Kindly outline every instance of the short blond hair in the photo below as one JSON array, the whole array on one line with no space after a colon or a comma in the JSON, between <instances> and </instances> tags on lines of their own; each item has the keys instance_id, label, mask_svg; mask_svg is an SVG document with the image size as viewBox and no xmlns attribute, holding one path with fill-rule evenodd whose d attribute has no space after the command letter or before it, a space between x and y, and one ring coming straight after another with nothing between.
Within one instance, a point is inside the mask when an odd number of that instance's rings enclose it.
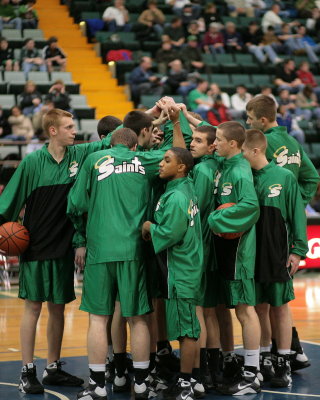
<instances>
[{"instance_id":1,"label":"short blond hair","mask_svg":"<svg viewBox=\"0 0 320 400\"><path fill-rule=\"evenodd\" d=\"M73 116L71 113L61 109L54 108L46 113L43 117L42 125L43 127L44 134L48 136L49 138L49 129L52 125L53 127L58 128L59 127L61 123L61 119L64 117L73 118Z\"/></svg>"}]
</instances>

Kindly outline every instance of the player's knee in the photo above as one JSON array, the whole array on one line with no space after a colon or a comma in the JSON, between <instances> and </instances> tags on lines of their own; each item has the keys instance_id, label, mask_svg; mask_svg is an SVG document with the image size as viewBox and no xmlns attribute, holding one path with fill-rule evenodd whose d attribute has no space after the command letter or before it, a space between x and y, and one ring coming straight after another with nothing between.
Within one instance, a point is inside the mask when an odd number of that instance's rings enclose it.
<instances>
[{"instance_id":1,"label":"player's knee","mask_svg":"<svg viewBox=\"0 0 320 400\"><path fill-rule=\"evenodd\" d=\"M33 315L34 316L38 317L40 315L42 307L42 303L40 302L36 302L27 300L25 303L25 309L28 313Z\"/></svg>"}]
</instances>

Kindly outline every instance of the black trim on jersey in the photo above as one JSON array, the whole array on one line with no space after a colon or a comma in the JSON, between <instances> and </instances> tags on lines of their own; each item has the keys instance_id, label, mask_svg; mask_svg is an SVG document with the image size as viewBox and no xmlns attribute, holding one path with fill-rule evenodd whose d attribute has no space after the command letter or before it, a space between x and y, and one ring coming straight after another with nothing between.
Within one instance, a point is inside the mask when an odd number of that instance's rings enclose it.
<instances>
[{"instance_id":1,"label":"black trim on jersey","mask_svg":"<svg viewBox=\"0 0 320 400\"><path fill-rule=\"evenodd\" d=\"M157 270L158 286L162 297L168 299L169 295L168 290L168 274L169 276L168 267L168 252L169 251L165 250L157 254L156 253L157 266L158 266Z\"/></svg>"},{"instance_id":2,"label":"black trim on jersey","mask_svg":"<svg viewBox=\"0 0 320 400\"><path fill-rule=\"evenodd\" d=\"M223 277L227 280L234 280L236 271L237 252L240 238L230 239L225 239L216 235L212 235L214 236L214 244L216 252L216 257L219 271Z\"/></svg>"},{"instance_id":3,"label":"black trim on jersey","mask_svg":"<svg viewBox=\"0 0 320 400\"><path fill-rule=\"evenodd\" d=\"M256 226L256 257L255 280L258 282L270 283L275 282L284 282L290 279L286 265L288 258L288 238L286 225L279 208L268 206L260 206L260 216Z\"/></svg>"},{"instance_id":4,"label":"black trim on jersey","mask_svg":"<svg viewBox=\"0 0 320 400\"><path fill-rule=\"evenodd\" d=\"M30 233L30 244L27 250L22 256L21 261L32 261L54 259L64 257L71 249L72 238L74 233L73 225L66 214L67 206L67 196L73 183L65 184L45 186L36 188L27 199L24 221L23 223Z\"/></svg>"}]
</instances>

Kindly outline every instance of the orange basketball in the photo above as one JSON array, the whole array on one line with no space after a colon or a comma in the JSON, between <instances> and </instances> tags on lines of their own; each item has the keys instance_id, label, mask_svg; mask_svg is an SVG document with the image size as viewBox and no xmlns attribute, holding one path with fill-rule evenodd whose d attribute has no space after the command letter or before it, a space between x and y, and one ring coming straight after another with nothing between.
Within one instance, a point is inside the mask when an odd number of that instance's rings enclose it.
<instances>
[{"instance_id":1,"label":"orange basketball","mask_svg":"<svg viewBox=\"0 0 320 400\"><path fill-rule=\"evenodd\" d=\"M27 248L29 244L30 239L28 230L22 225L16 222L8 222L0 226L0 249L5 252L6 255L13 256L17 256L22 254Z\"/></svg>"},{"instance_id":2,"label":"orange basketball","mask_svg":"<svg viewBox=\"0 0 320 400\"><path fill-rule=\"evenodd\" d=\"M222 233L220 234L222 238L227 239L229 240L238 238L242 236L243 232L237 232L235 233ZM223 203L225 204L221 204L217 209L218 210L220 210L234 206L237 203Z\"/></svg>"}]
</instances>

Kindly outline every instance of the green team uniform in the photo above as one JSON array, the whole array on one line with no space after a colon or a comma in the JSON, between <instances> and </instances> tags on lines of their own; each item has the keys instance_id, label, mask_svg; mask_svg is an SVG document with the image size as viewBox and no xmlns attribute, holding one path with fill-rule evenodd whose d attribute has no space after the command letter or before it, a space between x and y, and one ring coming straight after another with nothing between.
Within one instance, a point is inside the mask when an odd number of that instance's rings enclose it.
<instances>
[{"instance_id":1,"label":"green team uniform","mask_svg":"<svg viewBox=\"0 0 320 400\"><path fill-rule=\"evenodd\" d=\"M215 249L219 271L223 281L223 292L225 304L230 307L242 303L251 305L255 304L254 274L255 262L255 224L259 217L259 206L253 183L251 168L249 164L240 153L229 159L225 159L222 164L222 173L218 172L215 177L216 191L215 206L217 207L222 204L227 203L235 203L234 206L220 210L216 210L211 213L208 219L209 226L215 233L231 233L244 232L240 238L230 240L214 235L214 239Z\"/></svg>"},{"instance_id":2,"label":"green team uniform","mask_svg":"<svg viewBox=\"0 0 320 400\"><path fill-rule=\"evenodd\" d=\"M24 224L30 233L30 244L27 250L20 258L19 287L19 297L35 301L48 301L59 304L64 304L75 299L73 284L74 264L74 257L72 247L72 239L74 239L74 247L85 246L82 236L74 235L74 229L66 214L68 193L75 180L78 171L88 154L102 148L105 145L103 141L67 147L63 160L58 164L49 152L46 145L41 149L30 154L23 159L0 197L0 223L17 220L19 213L25 204Z\"/></svg>"},{"instance_id":3,"label":"green team uniform","mask_svg":"<svg viewBox=\"0 0 320 400\"><path fill-rule=\"evenodd\" d=\"M77 230L87 236L87 247L86 266L84 276L84 289L80 309L94 314L109 315L113 313L116 296L118 290L123 316L129 316L145 314L151 310L146 285L146 269L143 265L143 241L141 235L141 227L147 216L150 194L150 183L158 172L158 165L163 156L163 151L139 152L130 151L127 146L119 144L107 150L97 152L88 157L81 170L76 183L69 195L68 209L67 213L72 219ZM86 229L83 218L84 213L88 213Z\"/></svg>"},{"instance_id":4,"label":"green team uniform","mask_svg":"<svg viewBox=\"0 0 320 400\"><path fill-rule=\"evenodd\" d=\"M264 132L266 136L268 143L266 154L268 161L274 160L278 166L283 167L290 170L297 179L304 204L306 206L315 194L319 180L319 175L314 166L300 145L293 137L289 136L285 127L278 126L270 129Z\"/></svg>"},{"instance_id":5,"label":"green team uniform","mask_svg":"<svg viewBox=\"0 0 320 400\"><path fill-rule=\"evenodd\" d=\"M285 169L277 166L272 162L260 170L253 170L254 183L260 206L260 216L256 226L257 237L256 258L256 270L255 274L257 298L257 304L266 302L274 306L279 306L286 303L294 298L292 279L286 266L289 254L294 253L304 258L308 250L306 234L306 217L303 203L298 184L292 173Z\"/></svg>"},{"instance_id":6,"label":"green team uniform","mask_svg":"<svg viewBox=\"0 0 320 400\"><path fill-rule=\"evenodd\" d=\"M195 316L195 305L200 294L200 285L203 272L203 256L201 226L200 217L192 181L186 177L168 182L165 193L161 197L157 205L154 217L156 224L151 224L150 231L155 253L162 253L163 262L162 267L168 301L167 316L168 335L170 340L176 339L181 336L198 337L200 330L199 323ZM168 320L169 316L177 315L174 321ZM182 320L177 317L182 314L186 317ZM170 299L175 299L171 303Z\"/></svg>"},{"instance_id":7,"label":"green team uniform","mask_svg":"<svg viewBox=\"0 0 320 400\"><path fill-rule=\"evenodd\" d=\"M190 172L190 176L193 180L196 195L198 199L198 203L200 212L202 232L204 255L203 294L199 304L204 307L214 307L219 304L217 293L218 295L218 285L216 261L213 243L213 234L208 224L208 218L211 212L214 187L214 177L222 158L215 154L203 156Z\"/></svg>"}]
</instances>

